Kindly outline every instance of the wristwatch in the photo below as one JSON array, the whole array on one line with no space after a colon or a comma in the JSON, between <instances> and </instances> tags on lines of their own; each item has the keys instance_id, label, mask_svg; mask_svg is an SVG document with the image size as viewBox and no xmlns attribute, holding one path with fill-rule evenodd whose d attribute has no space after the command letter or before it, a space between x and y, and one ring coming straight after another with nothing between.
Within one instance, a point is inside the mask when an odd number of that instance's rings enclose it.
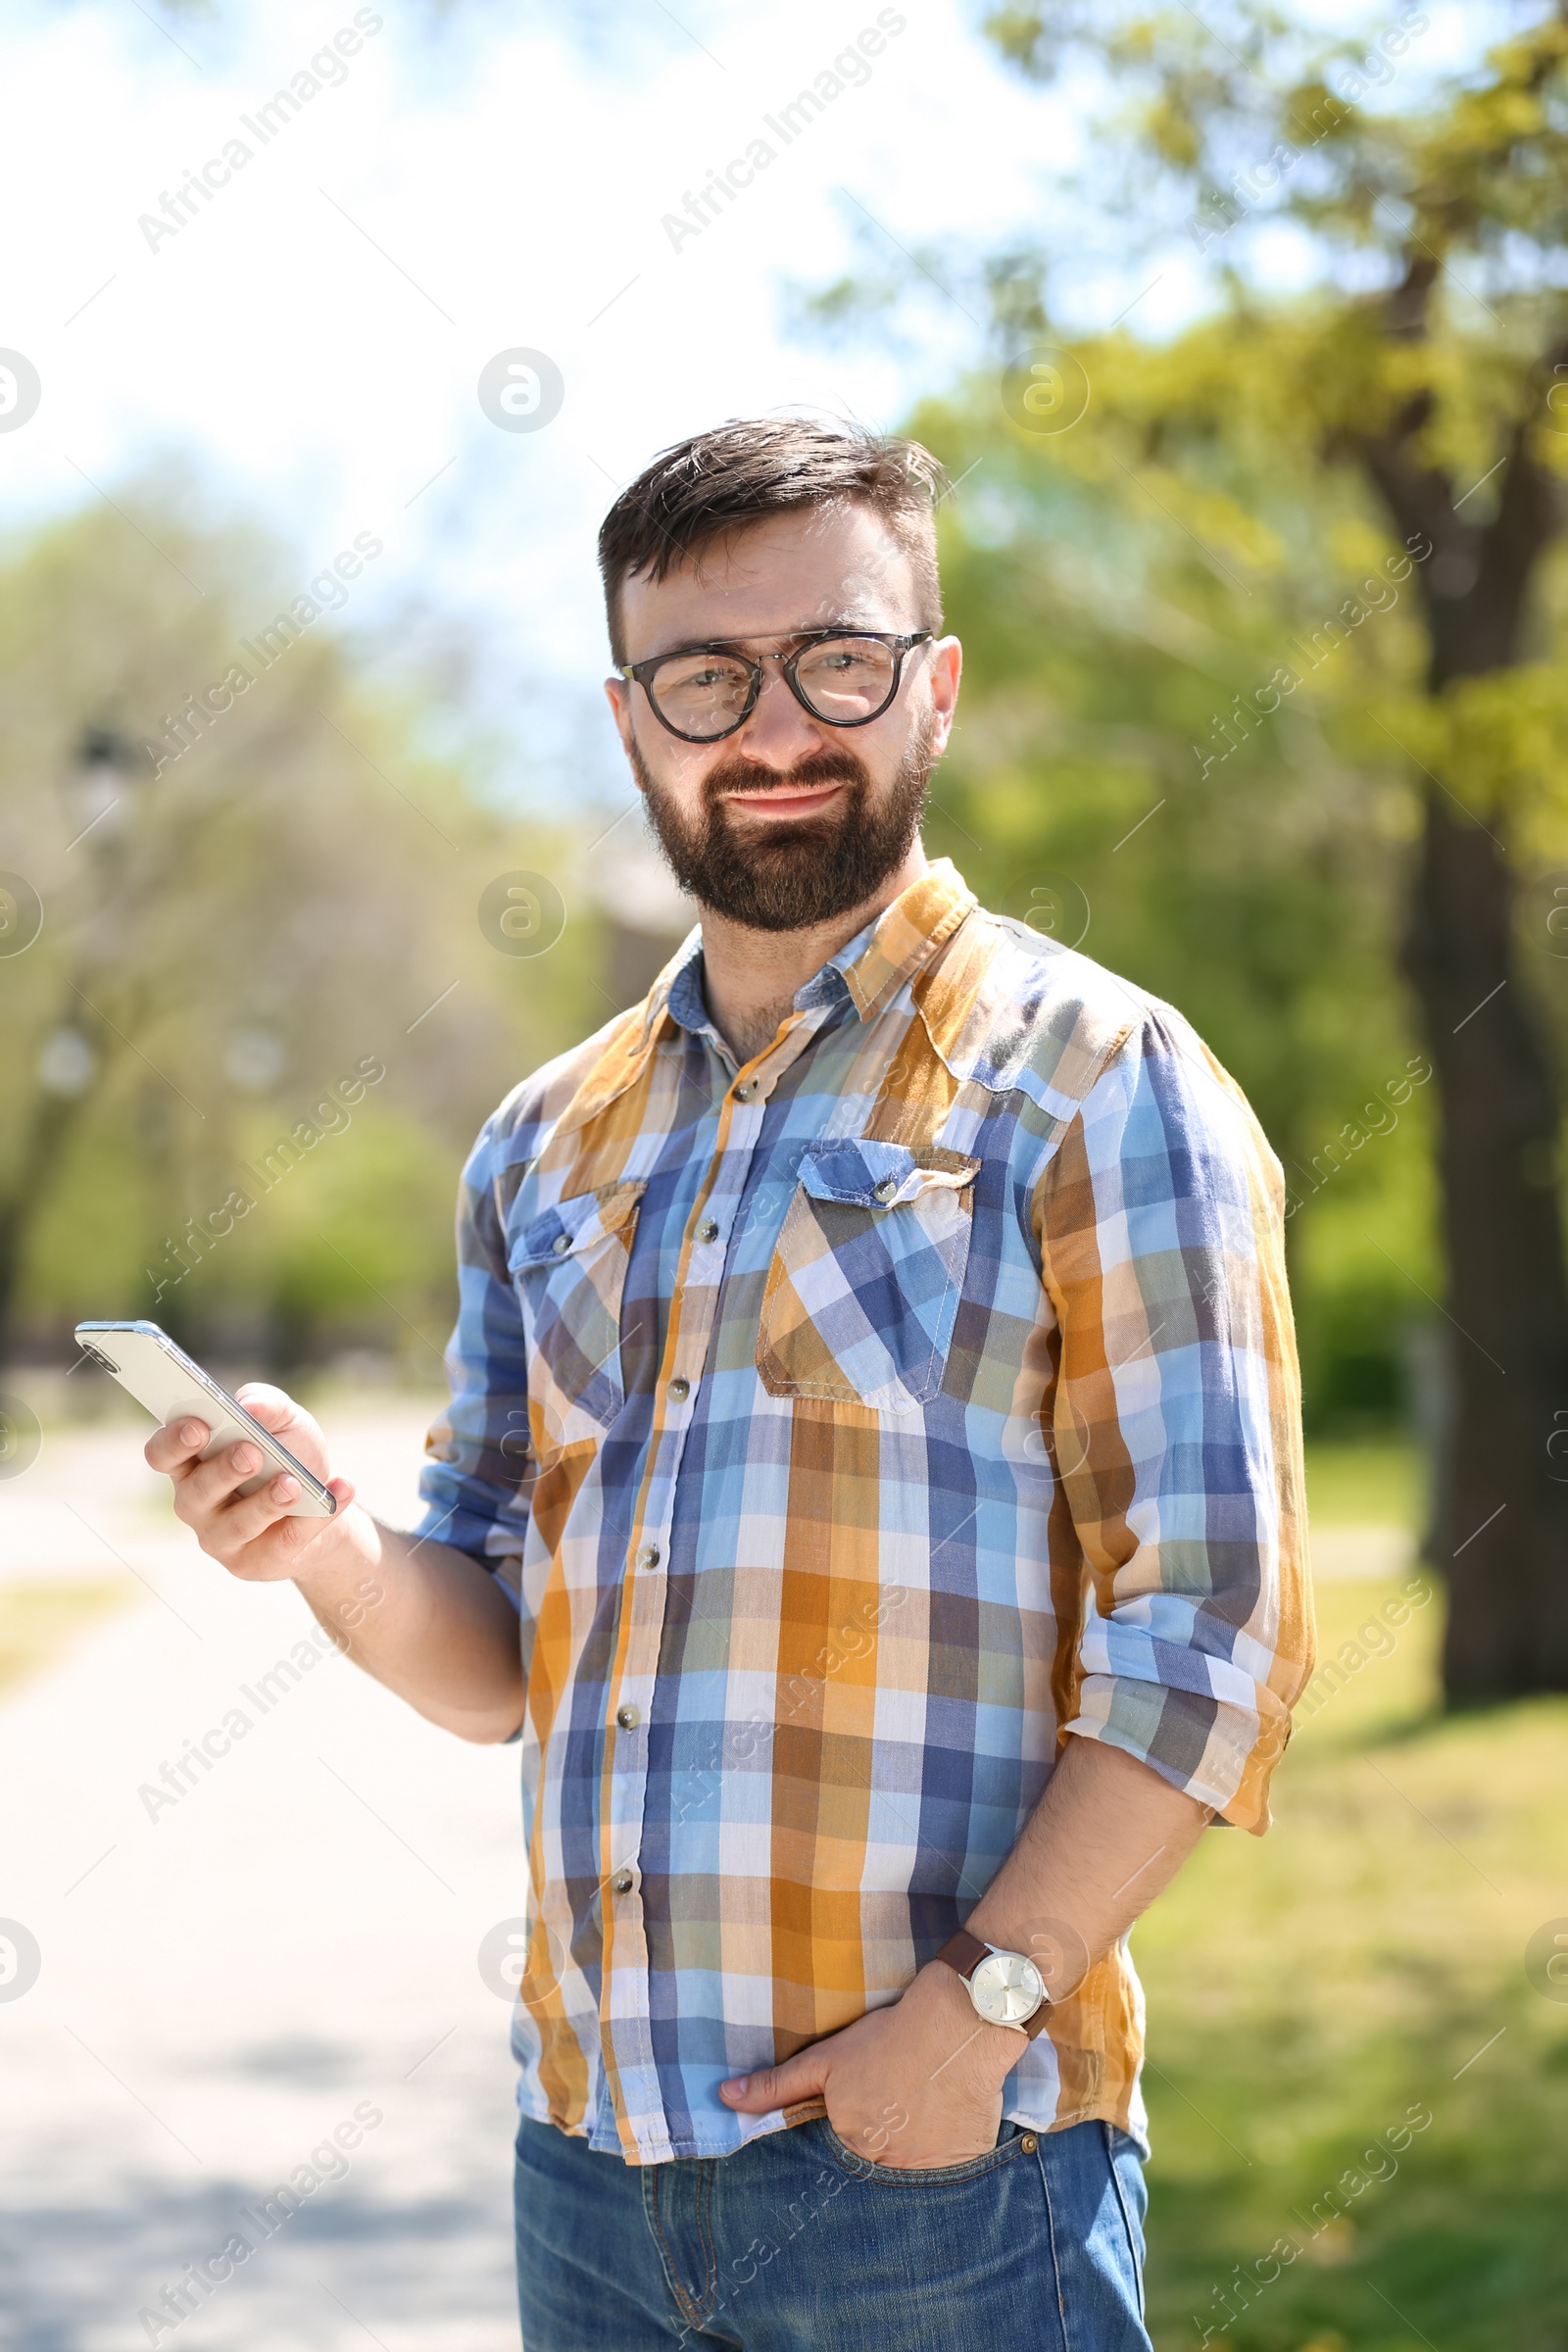
<instances>
[{"instance_id":1,"label":"wristwatch","mask_svg":"<svg viewBox=\"0 0 1568 2352\"><path fill-rule=\"evenodd\" d=\"M1045 2028L1052 2004L1037 1963L1026 1955L983 1942L964 1929L957 1930L934 1956L952 1967L964 1982L977 2015L987 2022L1018 2030L1031 2040Z\"/></svg>"}]
</instances>

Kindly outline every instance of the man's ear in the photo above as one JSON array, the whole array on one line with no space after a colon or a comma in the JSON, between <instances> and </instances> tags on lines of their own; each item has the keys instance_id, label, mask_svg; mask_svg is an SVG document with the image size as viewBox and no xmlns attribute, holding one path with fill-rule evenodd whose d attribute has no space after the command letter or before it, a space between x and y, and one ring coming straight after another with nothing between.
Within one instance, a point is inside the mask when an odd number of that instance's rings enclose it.
<instances>
[{"instance_id":1,"label":"man's ear","mask_svg":"<svg viewBox=\"0 0 1568 2352\"><path fill-rule=\"evenodd\" d=\"M930 684L933 710L936 717L935 751L939 757L945 749L951 731L959 686L962 659L960 641L955 636L947 636L937 641L932 650Z\"/></svg>"},{"instance_id":2,"label":"man's ear","mask_svg":"<svg viewBox=\"0 0 1568 2352\"><path fill-rule=\"evenodd\" d=\"M631 746L631 698L629 683L619 675L611 675L605 679L604 684L618 735L629 757Z\"/></svg>"}]
</instances>

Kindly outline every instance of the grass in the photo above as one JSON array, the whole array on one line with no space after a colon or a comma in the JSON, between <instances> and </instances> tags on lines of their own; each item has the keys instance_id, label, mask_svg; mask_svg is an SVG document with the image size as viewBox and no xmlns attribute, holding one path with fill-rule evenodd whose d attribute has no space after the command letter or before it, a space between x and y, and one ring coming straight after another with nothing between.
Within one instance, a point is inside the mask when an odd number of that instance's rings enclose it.
<instances>
[{"instance_id":1,"label":"grass","mask_svg":"<svg viewBox=\"0 0 1568 2352\"><path fill-rule=\"evenodd\" d=\"M139 1595L133 1581L122 1576L99 1579L74 1578L57 1582L0 1582L0 1690L9 1688L47 1664L89 1623Z\"/></svg>"},{"instance_id":2,"label":"grass","mask_svg":"<svg viewBox=\"0 0 1568 2352\"><path fill-rule=\"evenodd\" d=\"M1392 1438L1356 1442L1309 1443L1306 1448L1306 1477L1309 1516L1314 1525L1378 1524L1419 1525L1422 1512L1423 1481L1418 1450L1406 1441Z\"/></svg>"},{"instance_id":3,"label":"grass","mask_svg":"<svg viewBox=\"0 0 1568 2352\"><path fill-rule=\"evenodd\" d=\"M1246 2352L1568 2352L1568 2005L1542 1996L1525 1974L1525 1945L1540 1928L1568 1914L1568 1700L1539 1700L1446 1721L1436 1707L1437 1592L1380 1656L1364 1642L1365 1663L1298 1727L1273 1784L1274 1827L1263 1839L1215 1830L1137 1931L1134 1944L1149 1997L1150 2325L1157 2352L1195 2352L1202 2342ZM1411 1524L1418 1502L1414 1456L1398 1445L1360 1444L1310 1448L1307 1489L1316 1525ZM94 1615L134 1595L128 1580L0 1587L0 1685L43 1662ZM1317 1590L1321 1656L1331 1656L1399 1590L1397 1581L1324 1581ZM1400 2146L1413 2112L1432 2119Z\"/></svg>"},{"instance_id":4,"label":"grass","mask_svg":"<svg viewBox=\"0 0 1568 2352\"><path fill-rule=\"evenodd\" d=\"M1191 2352L1203 2341L1247 2352L1568 2352L1568 2008L1532 1987L1524 1948L1544 1923L1568 1917L1568 1700L1538 1700L1448 1720L1435 1710L1441 1601L1436 1596L1298 1728L1273 1784L1274 1827L1263 1839L1215 1830L1135 1934L1135 1948L1148 1992L1151 2112L1150 2327L1157 2352ZM1325 1583L1319 1590L1320 1654L1331 1654L1399 1588L1396 1581ZM1359 1508L1372 1466L1332 1464L1329 1491ZM1399 2145L1412 2109L1432 2119Z\"/></svg>"}]
</instances>

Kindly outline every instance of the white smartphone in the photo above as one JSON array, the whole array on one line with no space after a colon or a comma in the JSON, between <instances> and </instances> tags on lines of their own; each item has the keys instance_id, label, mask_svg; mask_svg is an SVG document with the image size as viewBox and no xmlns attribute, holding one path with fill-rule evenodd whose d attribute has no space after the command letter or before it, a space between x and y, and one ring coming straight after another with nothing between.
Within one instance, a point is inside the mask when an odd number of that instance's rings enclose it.
<instances>
[{"instance_id":1,"label":"white smartphone","mask_svg":"<svg viewBox=\"0 0 1568 2352\"><path fill-rule=\"evenodd\" d=\"M107 1371L165 1426L189 1416L206 1423L212 1434L199 1458L205 1460L243 1439L257 1444L269 1465L235 1490L241 1496L254 1493L282 1471L298 1479L302 1493L281 1515L328 1517L335 1514L338 1502L327 1487L298 1460L269 1431L178 1348L154 1321L86 1321L75 1326L75 1336L85 1354Z\"/></svg>"}]
</instances>

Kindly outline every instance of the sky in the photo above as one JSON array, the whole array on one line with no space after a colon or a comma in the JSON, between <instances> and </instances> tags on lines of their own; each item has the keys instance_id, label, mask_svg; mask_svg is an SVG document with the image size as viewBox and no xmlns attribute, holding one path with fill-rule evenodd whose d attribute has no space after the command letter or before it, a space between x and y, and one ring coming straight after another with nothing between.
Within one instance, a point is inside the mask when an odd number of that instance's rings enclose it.
<instances>
[{"instance_id":1,"label":"sky","mask_svg":"<svg viewBox=\"0 0 1568 2352\"><path fill-rule=\"evenodd\" d=\"M599 694L607 661L593 536L612 497L662 445L721 416L804 406L896 426L916 398L989 356L972 297L930 295L914 331L831 345L801 330L790 291L952 239L982 249L1039 219L1087 164L1081 93L1028 91L995 60L962 0L792 0L788 9L742 0L599 0L571 11L427 0L287 0L161 10L157 0L20 1L0 54L0 196L10 227L0 342L37 371L37 411L0 438L0 527L107 496L159 466L213 511L268 525L305 581L363 533L382 542L339 617L396 668L416 664L500 744L500 788L525 802L572 788L612 805L627 792ZM1139 258L1108 256L1081 274L1071 296L1085 324L1104 324L1140 293ZM1198 300L1196 272L1176 265L1140 304L1147 332L1176 324ZM699 228L684 208L719 170L742 182L752 172ZM825 72L844 86L808 122L782 111ZM262 113L298 76L320 87Z\"/></svg>"},{"instance_id":2,"label":"sky","mask_svg":"<svg viewBox=\"0 0 1568 2352\"><path fill-rule=\"evenodd\" d=\"M622 790L598 699L607 657L593 542L605 507L660 447L721 416L805 405L894 423L919 390L974 356L976 329L956 305L943 349L832 351L789 333L785 281L830 279L855 260L855 196L906 246L952 228L991 228L1029 204L1042 108L995 68L951 0L883 10L882 52L850 68L843 93L787 145L763 124L877 23L872 0L793 0L789 11L728 4L670 16L652 1L562 33L559 13L480 11L437 35L422 0L356 10L345 0L162 15L119 1L12 17L0 103L0 184L13 234L0 342L33 362L43 396L26 427L0 436L0 522L77 504L160 462L200 483L220 509L261 518L298 552L299 585L363 531L384 542L341 617L396 643L405 631L513 738L519 789L532 763L556 783L588 739L591 789ZM543 352L563 381L560 413L535 430L503 430L479 405L480 372L500 354ZM760 136L775 153L720 219L671 233L662 219ZM276 128L257 112L347 27L361 46L316 74L325 85ZM172 232L160 205L213 158L233 175ZM252 153L237 169L222 153L236 136Z\"/></svg>"}]
</instances>

